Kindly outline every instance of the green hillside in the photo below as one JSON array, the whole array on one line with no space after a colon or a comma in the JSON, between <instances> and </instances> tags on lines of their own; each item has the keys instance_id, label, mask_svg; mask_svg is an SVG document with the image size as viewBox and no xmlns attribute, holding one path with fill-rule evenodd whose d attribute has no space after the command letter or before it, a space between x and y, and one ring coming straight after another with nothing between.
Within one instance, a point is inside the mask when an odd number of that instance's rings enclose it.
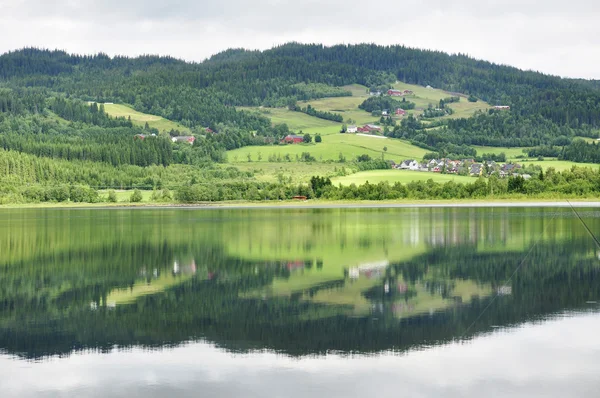
<instances>
[{"instance_id":1,"label":"green hillside","mask_svg":"<svg viewBox=\"0 0 600 398\"><path fill-rule=\"evenodd\" d=\"M183 132L189 133L190 129L181 125L181 124L173 122L162 117L139 112L127 105L106 103L104 105L106 113L114 117L119 117L130 118L133 124L144 127L147 122L149 127L158 129L160 131L166 131L177 130Z\"/></svg>"},{"instance_id":2,"label":"green hillside","mask_svg":"<svg viewBox=\"0 0 600 398\"><path fill-rule=\"evenodd\" d=\"M305 184L315 175L345 178L357 170L383 170L390 167L386 160L420 159L425 155L462 159L504 152L509 160L527 164L532 181L501 181L506 194L538 195L543 192L570 195L591 195L599 185L590 171L570 171L573 164L595 167L600 163L600 93L593 84L520 70L462 56L396 46L358 45L325 46L290 43L264 51L229 50L201 63L190 63L169 57L143 56L135 58L69 54L65 52L27 48L0 55L0 147L4 149L0 193L1 202L98 201L97 190L116 188L120 190L177 188L177 201L288 199L301 193L341 200L368 197L409 198L414 194L401 189L370 196L367 192ZM343 125L370 123L382 126L379 137L339 133ZM159 131L177 131L194 136L193 142L174 142L166 135L149 136L145 125ZM323 138L311 144L279 145L287 134L308 134ZM405 106L408 115L382 119L381 110ZM458 189L464 198L486 194L480 185ZM566 171L545 181L538 166ZM412 91L391 99L384 95L392 88ZM434 186L416 196L436 197L440 191ZM382 173L377 178L394 182L396 174ZM527 147L537 160L526 159L521 152ZM185 176L170 174L181 166Z\"/></svg>"},{"instance_id":3,"label":"green hillside","mask_svg":"<svg viewBox=\"0 0 600 398\"><path fill-rule=\"evenodd\" d=\"M303 152L308 152L319 161L340 161L340 152L346 160L350 161L363 154L367 154L373 158L379 158L384 157L398 162L405 159L414 158L421 159L427 151L401 140L374 136L363 136L352 134L343 134L337 133L322 136L322 143L277 145L272 146L246 147L228 151L227 155L228 161L236 163L248 161L248 154L253 162L268 162L270 157L277 156L284 158L288 154L291 161L296 161L296 155L300 156ZM316 129L309 132L319 131ZM259 153L262 158L259 160Z\"/></svg>"}]
</instances>

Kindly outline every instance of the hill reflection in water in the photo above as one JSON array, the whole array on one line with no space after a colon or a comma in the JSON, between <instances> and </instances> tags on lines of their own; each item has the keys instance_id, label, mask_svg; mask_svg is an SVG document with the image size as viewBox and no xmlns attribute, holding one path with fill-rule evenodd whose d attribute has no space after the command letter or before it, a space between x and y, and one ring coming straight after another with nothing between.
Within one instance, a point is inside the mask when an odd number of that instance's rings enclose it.
<instances>
[{"instance_id":1,"label":"hill reflection in water","mask_svg":"<svg viewBox=\"0 0 600 398\"><path fill-rule=\"evenodd\" d=\"M330 352L368 354L382 352L400 352L460 339L553 316L558 313L592 310L600 295L600 262L596 245L569 208L420 209L184 210L9 210L0 214L0 349L23 358L40 358L86 350L110 351L118 347L162 348L193 341L205 341L231 352L266 350L294 356L317 355ZM599 214L589 209L580 212L592 230L600 230Z\"/></svg>"}]
</instances>

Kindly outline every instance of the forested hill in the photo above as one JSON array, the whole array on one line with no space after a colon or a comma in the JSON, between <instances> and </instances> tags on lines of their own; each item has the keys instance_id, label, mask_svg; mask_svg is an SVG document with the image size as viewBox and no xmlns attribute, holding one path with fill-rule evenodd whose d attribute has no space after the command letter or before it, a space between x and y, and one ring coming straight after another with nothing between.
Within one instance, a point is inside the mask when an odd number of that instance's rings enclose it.
<instances>
[{"instance_id":1,"label":"forested hill","mask_svg":"<svg viewBox=\"0 0 600 398\"><path fill-rule=\"evenodd\" d=\"M55 92L61 92L85 100L113 101L132 104L137 110L163 116L190 126L213 126L217 123L231 122L240 126L258 124L229 107L245 105L284 106L292 99L303 100L340 94L331 87L358 83L371 87L385 86L398 80L473 95L495 105L509 105L516 116L540 116L558 125L580 128L600 126L600 92L597 82L562 78L481 61L462 55L451 55L440 52L413 49L401 46L353 45L326 46L291 43L265 51L227 50L201 63L188 63L168 57L145 56L136 58L118 57L111 58L103 54L88 56L71 55L61 51L26 49L0 55L0 85L11 87L39 87ZM299 83L322 83L309 85Z\"/></svg>"}]
</instances>

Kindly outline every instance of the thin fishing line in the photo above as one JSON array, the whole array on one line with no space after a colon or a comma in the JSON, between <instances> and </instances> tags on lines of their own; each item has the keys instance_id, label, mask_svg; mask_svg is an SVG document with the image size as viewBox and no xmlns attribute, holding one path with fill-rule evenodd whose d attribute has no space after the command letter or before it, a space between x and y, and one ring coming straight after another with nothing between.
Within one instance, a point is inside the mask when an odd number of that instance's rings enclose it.
<instances>
[{"instance_id":1,"label":"thin fishing line","mask_svg":"<svg viewBox=\"0 0 600 398\"><path fill-rule=\"evenodd\" d=\"M532 252L542 239L548 227L547 225L541 232L539 236L513 272L510 276L504 283L505 286L511 281L522 267ZM500 295L498 291L487 305L481 312L478 316L462 334L459 339L465 336L480 319L491 306ZM557 213L556 211L550 220L552 221L556 217Z\"/></svg>"},{"instance_id":2,"label":"thin fishing line","mask_svg":"<svg viewBox=\"0 0 600 398\"><path fill-rule=\"evenodd\" d=\"M566 200L577 217L581 222L598 247L600 248L600 242L582 218L575 208L568 199Z\"/></svg>"}]
</instances>

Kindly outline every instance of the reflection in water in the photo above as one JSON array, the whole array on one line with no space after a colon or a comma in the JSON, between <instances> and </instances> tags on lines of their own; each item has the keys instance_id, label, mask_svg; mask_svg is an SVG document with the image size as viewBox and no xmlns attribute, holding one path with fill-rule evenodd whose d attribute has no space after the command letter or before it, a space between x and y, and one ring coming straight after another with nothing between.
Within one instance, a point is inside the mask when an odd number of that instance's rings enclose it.
<instances>
[{"instance_id":1,"label":"reflection in water","mask_svg":"<svg viewBox=\"0 0 600 398\"><path fill-rule=\"evenodd\" d=\"M116 347L169 347L190 341L205 340L229 351L270 350L296 356L331 352L360 353L407 350L474 336L504 327L545 318L562 311L583 311L600 298L600 265L598 247L568 209L460 209L266 210L49 210L5 211L0 214L0 349L23 358L39 358L85 350L111 351ZM580 211L592 230L600 230L600 216L593 210Z\"/></svg>"}]
</instances>

